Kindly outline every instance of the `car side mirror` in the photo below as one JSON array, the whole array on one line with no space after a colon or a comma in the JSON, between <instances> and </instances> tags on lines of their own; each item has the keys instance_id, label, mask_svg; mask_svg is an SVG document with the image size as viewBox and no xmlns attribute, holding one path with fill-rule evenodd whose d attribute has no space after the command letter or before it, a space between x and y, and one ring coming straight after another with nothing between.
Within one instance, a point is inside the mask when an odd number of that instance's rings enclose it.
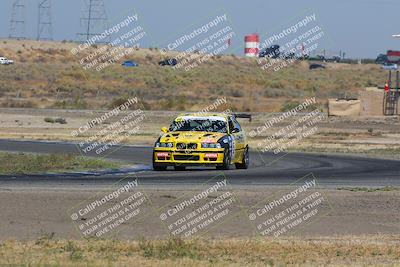
<instances>
[{"instance_id":1,"label":"car side mirror","mask_svg":"<svg viewBox=\"0 0 400 267\"><path fill-rule=\"evenodd\" d=\"M232 129L231 133L238 133L239 131L239 129L235 128L233 129Z\"/></svg>"},{"instance_id":2,"label":"car side mirror","mask_svg":"<svg viewBox=\"0 0 400 267\"><path fill-rule=\"evenodd\" d=\"M167 133L168 131L169 130L165 127L162 127L161 130L162 132Z\"/></svg>"}]
</instances>

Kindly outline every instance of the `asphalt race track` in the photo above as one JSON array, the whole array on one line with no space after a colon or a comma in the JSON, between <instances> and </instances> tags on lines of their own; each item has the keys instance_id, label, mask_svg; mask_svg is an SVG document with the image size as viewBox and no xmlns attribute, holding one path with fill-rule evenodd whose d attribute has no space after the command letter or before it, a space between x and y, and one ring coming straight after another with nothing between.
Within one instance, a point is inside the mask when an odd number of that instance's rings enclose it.
<instances>
[{"instance_id":1,"label":"asphalt race track","mask_svg":"<svg viewBox=\"0 0 400 267\"><path fill-rule=\"evenodd\" d=\"M400 186L400 161L340 155L334 155L303 153L290 153L276 156L271 153L259 153L253 150L250 155L251 167L247 170L235 170L233 165L229 171L222 171L232 185L250 186L255 185L288 185L302 177L311 173L315 176L321 186L384 186L389 185ZM151 147L137 146L122 146L113 148L106 157L112 159L121 160L125 162L140 165L136 174L142 185L164 185L168 186L175 185L186 185L201 184L222 172L213 169L201 168L191 168L185 171L179 171L169 170L161 172L151 171ZM121 179L121 175L128 175L132 170L126 172L89 174L81 173L54 175L0 176L1 185L20 186L51 185L66 186L102 185L112 184ZM77 145L72 143L0 140L0 150L7 151L44 153L81 153Z\"/></svg>"}]
</instances>

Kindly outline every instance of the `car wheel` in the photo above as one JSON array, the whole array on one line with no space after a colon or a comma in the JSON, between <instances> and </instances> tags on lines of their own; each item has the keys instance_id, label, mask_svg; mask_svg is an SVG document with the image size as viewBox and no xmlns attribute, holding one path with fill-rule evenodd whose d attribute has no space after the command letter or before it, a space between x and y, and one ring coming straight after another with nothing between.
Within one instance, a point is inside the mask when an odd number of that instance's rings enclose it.
<instances>
[{"instance_id":1,"label":"car wheel","mask_svg":"<svg viewBox=\"0 0 400 267\"><path fill-rule=\"evenodd\" d=\"M185 166L182 166L178 165L180 166L174 166L174 169L177 171L184 171L185 170Z\"/></svg>"},{"instance_id":2,"label":"car wheel","mask_svg":"<svg viewBox=\"0 0 400 267\"><path fill-rule=\"evenodd\" d=\"M231 160L229 149L225 149L224 152L223 164L219 166L217 166L217 169L220 170L229 170L230 166Z\"/></svg>"},{"instance_id":3,"label":"car wheel","mask_svg":"<svg viewBox=\"0 0 400 267\"><path fill-rule=\"evenodd\" d=\"M249 153L248 148L246 148L244 153L243 158L241 163L236 163L235 165L237 170L238 169L248 169L249 165Z\"/></svg>"}]
</instances>

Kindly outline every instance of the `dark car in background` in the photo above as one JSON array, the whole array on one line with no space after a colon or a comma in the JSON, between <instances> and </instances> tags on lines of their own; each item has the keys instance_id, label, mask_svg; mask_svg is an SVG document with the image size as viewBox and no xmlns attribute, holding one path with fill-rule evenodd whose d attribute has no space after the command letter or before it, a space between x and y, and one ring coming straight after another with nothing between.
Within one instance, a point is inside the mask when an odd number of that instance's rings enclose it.
<instances>
[{"instance_id":1,"label":"dark car in background","mask_svg":"<svg viewBox=\"0 0 400 267\"><path fill-rule=\"evenodd\" d=\"M310 70L317 69L323 69L327 68L323 65L314 63L312 64L310 64L309 68Z\"/></svg>"},{"instance_id":2,"label":"dark car in background","mask_svg":"<svg viewBox=\"0 0 400 267\"><path fill-rule=\"evenodd\" d=\"M280 46L278 45L273 45L271 46L266 48L260 51L259 56L260 57L267 57L274 58L279 58L280 54Z\"/></svg>"},{"instance_id":3,"label":"dark car in background","mask_svg":"<svg viewBox=\"0 0 400 267\"><path fill-rule=\"evenodd\" d=\"M124 61L121 65L125 67L138 67L139 65L137 62L130 60L126 61Z\"/></svg>"},{"instance_id":4,"label":"dark car in background","mask_svg":"<svg viewBox=\"0 0 400 267\"><path fill-rule=\"evenodd\" d=\"M158 63L161 66L174 66L178 64L178 63L177 59L173 58L169 59L167 59L163 60Z\"/></svg>"}]
</instances>

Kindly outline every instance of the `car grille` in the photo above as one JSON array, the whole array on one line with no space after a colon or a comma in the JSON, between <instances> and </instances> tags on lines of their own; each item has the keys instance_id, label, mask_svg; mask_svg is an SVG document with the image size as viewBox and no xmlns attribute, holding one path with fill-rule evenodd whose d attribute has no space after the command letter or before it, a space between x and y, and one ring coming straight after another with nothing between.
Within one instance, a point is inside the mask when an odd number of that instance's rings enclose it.
<instances>
[{"instance_id":1,"label":"car grille","mask_svg":"<svg viewBox=\"0 0 400 267\"><path fill-rule=\"evenodd\" d=\"M189 161L197 161L199 160L199 156L197 155L198 156L188 155L174 155L174 158L175 160L186 161L184 160Z\"/></svg>"},{"instance_id":2,"label":"car grille","mask_svg":"<svg viewBox=\"0 0 400 267\"><path fill-rule=\"evenodd\" d=\"M197 149L197 144L195 143L178 143L177 142L176 147L178 150L181 149L183 150L188 149L194 150Z\"/></svg>"}]
</instances>

